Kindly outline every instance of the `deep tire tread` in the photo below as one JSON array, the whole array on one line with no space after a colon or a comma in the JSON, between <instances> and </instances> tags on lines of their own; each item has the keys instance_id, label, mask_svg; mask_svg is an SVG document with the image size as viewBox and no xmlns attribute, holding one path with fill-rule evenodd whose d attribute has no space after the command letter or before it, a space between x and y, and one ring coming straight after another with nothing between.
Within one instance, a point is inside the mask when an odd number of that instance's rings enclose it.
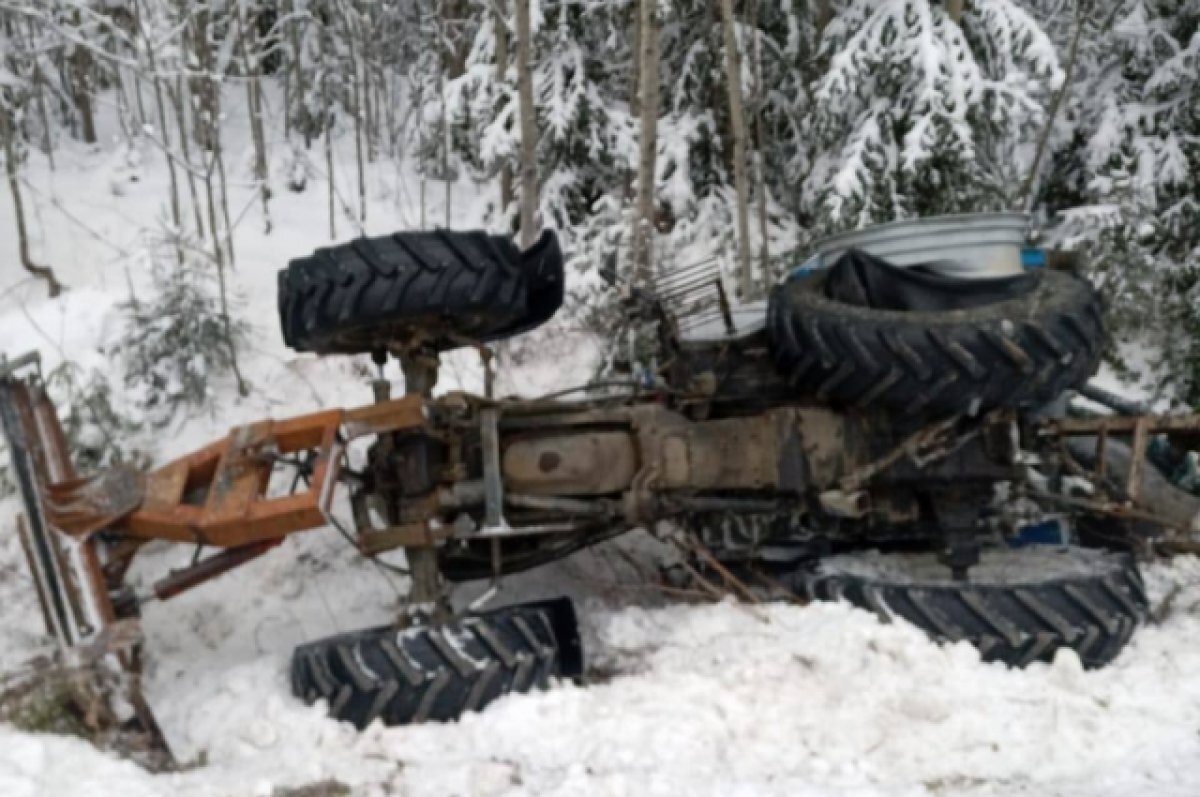
<instances>
[{"instance_id":1,"label":"deep tire tread","mask_svg":"<svg viewBox=\"0 0 1200 797\"><path fill-rule=\"evenodd\" d=\"M921 628L935 639L954 642L965 639L978 649L982 658L1021 668L1035 661L1050 661L1061 648L1073 648L1086 668L1098 668L1112 661L1129 641L1136 627L1148 619L1148 605L1143 582L1135 564L1125 554L1106 554L1108 571L1076 574L1015 586L962 583L912 584L879 583L843 573L801 572L795 590L807 598L826 601L843 600L884 617L895 615Z\"/></svg>"},{"instance_id":2,"label":"deep tire tread","mask_svg":"<svg viewBox=\"0 0 1200 797\"><path fill-rule=\"evenodd\" d=\"M839 303L823 295L825 272L818 272L781 285L772 292L767 320L773 359L795 391L837 404L881 407L912 415L939 416L982 411L998 407L1033 408L1086 381L1098 368L1103 332L1098 295L1088 283L1067 273L1043 272L1030 295L969 309L938 312L885 311Z\"/></svg>"},{"instance_id":3,"label":"deep tire tread","mask_svg":"<svg viewBox=\"0 0 1200 797\"><path fill-rule=\"evenodd\" d=\"M291 663L292 692L307 703L326 700L331 716L363 728L378 719L389 725L456 719L466 712L480 709L501 695L547 687L555 677L577 677L582 669L570 603L564 600L515 606L463 619L442 627L424 627L399 631L392 627L375 628L324 639L297 648Z\"/></svg>"},{"instance_id":4,"label":"deep tire tread","mask_svg":"<svg viewBox=\"0 0 1200 797\"><path fill-rule=\"evenodd\" d=\"M312 255L291 261L278 280L280 322L285 343L296 350L323 353L362 353L376 351L400 340L420 340L439 350L451 349L470 340L494 340L528 330L549 318L561 303L563 286L562 254L554 234L548 231L531 249L521 253L507 238L476 232L454 232L439 230L358 239L336 246L317 249Z\"/></svg>"}]
</instances>

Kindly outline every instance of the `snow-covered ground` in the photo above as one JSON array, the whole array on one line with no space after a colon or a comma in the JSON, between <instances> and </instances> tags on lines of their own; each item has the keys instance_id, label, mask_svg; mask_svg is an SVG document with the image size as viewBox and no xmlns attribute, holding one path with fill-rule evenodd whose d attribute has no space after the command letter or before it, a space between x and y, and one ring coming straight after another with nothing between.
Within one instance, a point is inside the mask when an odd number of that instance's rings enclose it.
<instances>
[{"instance_id":1,"label":"snow-covered ground","mask_svg":"<svg viewBox=\"0 0 1200 797\"><path fill-rule=\"evenodd\" d=\"M403 584L358 558L341 538L325 529L295 538L252 564L172 601L146 606L147 692L179 760L196 764L180 773L154 775L72 738L31 735L0 725L0 796L9 797L182 795L244 797L335 778L361 795L1045 795L1200 795L1200 561L1185 558L1147 571L1156 600L1178 587L1167 619L1141 632L1113 666L1085 674L1072 655L1019 672L980 663L971 647L935 645L913 629L840 606L673 605L614 597L613 583L630 576L606 551L585 552L542 575L530 573L509 589L508 596L570 592L579 597L593 682L501 701L457 723L356 732L292 698L286 679L287 655L295 644L338 631L387 621ZM140 261L144 231L164 216L165 170L151 149L133 167L116 147L60 149L54 174L36 156L28 168L34 257L53 266L71 291L52 303L11 259L12 207L0 191L0 230L5 231L0 276L0 349L10 357L36 347L51 366L64 356L111 373L117 358L103 350L119 329L118 302L147 287ZM232 152L232 210L248 208L237 228L234 286L253 333L242 364L252 395L238 399L230 379L214 379L214 409L156 432L143 430L140 443L161 460L180 455L243 421L369 401L361 361L296 356L281 344L275 320L275 273L290 257L328 243L324 185L318 177L303 195L275 189L273 233L266 235L245 179L247 160ZM13 527L16 500L0 500L0 669L11 672L46 647ZM530 394L584 379L599 344L566 322L526 346L527 361L503 374L502 391ZM367 232L416 226L416 178L388 164L372 170ZM492 185L455 185L453 226L475 226ZM165 546L148 552L132 576L142 586L191 553ZM443 386L479 387L480 374L473 355L455 354L444 365ZM429 190L429 219L443 219L440 187ZM634 555L654 557L648 541ZM356 226L339 217L344 235Z\"/></svg>"}]
</instances>

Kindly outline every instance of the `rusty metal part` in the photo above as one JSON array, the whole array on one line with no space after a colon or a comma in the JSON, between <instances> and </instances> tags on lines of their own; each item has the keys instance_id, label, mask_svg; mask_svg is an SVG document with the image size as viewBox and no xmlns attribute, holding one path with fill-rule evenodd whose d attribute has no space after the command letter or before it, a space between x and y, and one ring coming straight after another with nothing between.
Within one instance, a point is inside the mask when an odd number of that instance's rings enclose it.
<instances>
[{"instance_id":1,"label":"rusty metal part","mask_svg":"<svg viewBox=\"0 0 1200 797\"><path fill-rule=\"evenodd\" d=\"M955 440L954 432L959 420L956 416L925 427L908 437L883 455L844 475L839 481L839 489L846 494L852 494L857 492L877 475L903 460L909 460L920 465L924 465L936 458L949 453L953 444L961 445L967 441L962 438Z\"/></svg>"},{"instance_id":2,"label":"rusty metal part","mask_svg":"<svg viewBox=\"0 0 1200 797\"><path fill-rule=\"evenodd\" d=\"M652 423L639 426L639 438L645 458L656 462L659 476L654 486L660 489L763 489L779 486L779 463L783 440L779 413L769 413L764 415L680 425Z\"/></svg>"},{"instance_id":3,"label":"rusty metal part","mask_svg":"<svg viewBox=\"0 0 1200 797\"><path fill-rule=\"evenodd\" d=\"M409 522L402 512L402 503L390 494L382 497L386 500L385 512L392 527L381 537L376 536L372 545L388 544L393 541L402 542L409 570L410 584L407 609L400 614L400 623L414 623L418 618L413 609L437 623L447 620L451 613L448 596L438 563L435 533L441 529L432 518ZM399 358L405 382L406 400L422 402L422 421L429 416L423 402L430 397L437 380L439 364L436 352L427 346L411 345L394 352ZM375 445L384 452L395 450L397 439L394 435L382 435ZM424 532L424 539L408 537L409 531ZM437 502L433 497L419 501L421 506ZM380 461L388 461L388 456L380 456ZM498 462L495 469L498 475ZM420 510L419 515L427 514Z\"/></svg>"},{"instance_id":4,"label":"rusty metal part","mask_svg":"<svg viewBox=\"0 0 1200 797\"><path fill-rule=\"evenodd\" d=\"M335 409L283 421L263 421L233 429L227 438L151 473L147 478L146 497L141 507L119 525L119 530L131 536L191 542L219 547L236 547L323 525L338 467L338 432L344 413ZM292 495L270 498L265 493L278 456L314 450L308 488Z\"/></svg>"},{"instance_id":5,"label":"rusty metal part","mask_svg":"<svg viewBox=\"0 0 1200 797\"><path fill-rule=\"evenodd\" d=\"M373 556L399 548L435 548L451 538L454 528L444 525L431 526L428 522L415 522L372 530L370 533L360 535L358 542L359 549L365 556Z\"/></svg>"},{"instance_id":6,"label":"rusty metal part","mask_svg":"<svg viewBox=\"0 0 1200 797\"><path fill-rule=\"evenodd\" d=\"M484 408L480 414L480 427L485 508L483 530L489 533L502 534L509 528L503 514L504 490L498 425L499 411L495 408Z\"/></svg>"},{"instance_id":7,"label":"rusty metal part","mask_svg":"<svg viewBox=\"0 0 1200 797\"><path fill-rule=\"evenodd\" d=\"M1138 501L1129 501L1125 492L1132 467L1133 453L1131 446L1120 440L1110 441L1105 451L1106 475L1098 475L1099 465L1095 444L1089 437L1078 437L1065 442L1059 454L1069 471L1087 480L1103 496L1106 503L1115 506L1127 506L1149 513L1153 518L1141 518L1149 522L1169 528L1200 533L1200 498L1173 485L1156 467L1143 467L1138 486Z\"/></svg>"},{"instance_id":8,"label":"rusty metal part","mask_svg":"<svg viewBox=\"0 0 1200 797\"><path fill-rule=\"evenodd\" d=\"M34 554L34 575L49 600L55 635L61 644L69 646L110 624L116 617L94 539L89 537L73 543L63 529L54 524L65 519L79 522L78 505L56 513L52 490L57 485L79 485L79 481L70 458L65 435L49 397L36 379L27 381L13 378L11 366L0 382L0 418L7 439L28 521L26 537ZM69 491L58 495L62 502Z\"/></svg>"},{"instance_id":9,"label":"rusty metal part","mask_svg":"<svg viewBox=\"0 0 1200 797\"><path fill-rule=\"evenodd\" d=\"M418 395L407 395L403 397L344 411L341 422L343 438L348 441L364 436L385 434L389 432L420 428L427 425L429 416L426 399Z\"/></svg>"},{"instance_id":10,"label":"rusty metal part","mask_svg":"<svg viewBox=\"0 0 1200 797\"><path fill-rule=\"evenodd\" d=\"M574 521L560 521L505 528L481 528L476 532L460 535L466 538L477 538L492 539L509 537L570 534L596 527L594 522Z\"/></svg>"},{"instance_id":11,"label":"rusty metal part","mask_svg":"<svg viewBox=\"0 0 1200 797\"><path fill-rule=\"evenodd\" d=\"M124 582L124 578L135 556L148 541L132 538L119 538L106 546L103 568L103 573L110 589L116 589Z\"/></svg>"},{"instance_id":12,"label":"rusty metal part","mask_svg":"<svg viewBox=\"0 0 1200 797\"><path fill-rule=\"evenodd\" d=\"M56 637L56 620L54 616L56 609L43 578L40 574L40 568L26 519L24 515L18 515L17 520L19 541L26 560L28 569L32 577L47 636Z\"/></svg>"},{"instance_id":13,"label":"rusty metal part","mask_svg":"<svg viewBox=\"0 0 1200 797\"><path fill-rule=\"evenodd\" d=\"M606 518L614 517L617 513L617 506L615 502L602 499L582 499L529 495L514 493L507 493L504 498L505 503L516 508L562 513L568 516L584 516Z\"/></svg>"},{"instance_id":14,"label":"rusty metal part","mask_svg":"<svg viewBox=\"0 0 1200 797\"><path fill-rule=\"evenodd\" d=\"M49 484L44 488L43 501L48 523L72 537L84 537L114 524L140 506L145 496L145 476L128 465L117 465L91 476Z\"/></svg>"},{"instance_id":15,"label":"rusty metal part","mask_svg":"<svg viewBox=\"0 0 1200 797\"><path fill-rule=\"evenodd\" d=\"M1165 529L1186 534L1190 531L1189 527L1180 524L1167 517L1147 511L1123 502L1096 500L1067 496L1047 491L1031 489L1026 491L1028 495L1036 499L1084 510L1091 513L1100 514L1123 519L1143 521Z\"/></svg>"},{"instance_id":16,"label":"rusty metal part","mask_svg":"<svg viewBox=\"0 0 1200 797\"><path fill-rule=\"evenodd\" d=\"M827 489L866 460L863 421L820 408L780 408L749 416L696 421L654 402L601 413L586 409L573 417L560 414L536 417L539 422L551 417L560 423L557 434L540 434L523 421L513 429L506 415L500 416L499 427L510 432L503 459L504 489L537 496L621 495L627 522L641 522L672 511L666 496L677 491L770 490L795 495L811 489ZM630 432L611 427L628 425ZM459 498L443 494L449 502Z\"/></svg>"},{"instance_id":17,"label":"rusty metal part","mask_svg":"<svg viewBox=\"0 0 1200 797\"><path fill-rule=\"evenodd\" d=\"M153 588L154 595L160 600L167 600L260 556L281 543L282 538L266 540L224 550L189 567L174 572L154 583Z\"/></svg>"},{"instance_id":18,"label":"rusty metal part","mask_svg":"<svg viewBox=\"0 0 1200 797\"><path fill-rule=\"evenodd\" d=\"M1044 421L1037 426L1037 434L1045 439L1058 439L1059 455L1068 466L1072 466L1107 494L1107 499L1079 507L1096 513L1153 524L1185 536L1200 532L1200 513L1195 506L1200 502L1185 492L1173 488L1153 469L1147 469L1147 450L1151 434L1165 434L1169 437L1200 434L1200 414L1175 416L1105 416L1090 418L1057 418ZM1130 444L1112 440L1113 435L1129 436ZM1078 465L1077 460L1089 462L1092 468L1090 472Z\"/></svg>"},{"instance_id":19,"label":"rusty metal part","mask_svg":"<svg viewBox=\"0 0 1200 797\"><path fill-rule=\"evenodd\" d=\"M1130 466L1125 491L1129 500L1136 503L1139 498L1146 461L1146 452L1148 440L1148 420L1144 416L1135 420L1133 431L1133 439Z\"/></svg>"},{"instance_id":20,"label":"rusty metal part","mask_svg":"<svg viewBox=\"0 0 1200 797\"><path fill-rule=\"evenodd\" d=\"M439 361L436 351L426 346L406 346L396 352L399 359L405 382L405 395L416 395L430 397L438 379Z\"/></svg>"},{"instance_id":21,"label":"rusty metal part","mask_svg":"<svg viewBox=\"0 0 1200 797\"><path fill-rule=\"evenodd\" d=\"M1098 434L1102 432L1132 434L1140 424L1149 433L1187 432L1200 430L1200 413L1195 414L1170 416L1153 415L1133 416L1106 416L1091 418L1057 418L1047 419L1038 424L1038 433L1043 436L1088 436Z\"/></svg>"},{"instance_id":22,"label":"rusty metal part","mask_svg":"<svg viewBox=\"0 0 1200 797\"><path fill-rule=\"evenodd\" d=\"M117 530L134 537L163 539L223 547L239 547L324 525L339 470L343 441L366 435L421 428L427 423L421 397L407 397L353 410L330 410L280 421L268 420L233 429L227 438L166 465L146 476L145 498L140 508L117 525ZM272 471L282 456L309 452L311 472L305 489L290 495L270 498L266 493Z\"/></svg>"},{"instance_id":23,"label":"rusty metal part","mask_svg":"<svg viewBox=\"0 0 1200 797\"><path fill-rule=\"evenodd\" d=\"M503 411L500 428L506 431L532 429L561 429L586 426L630 426L633 422L635 408L622 407L614 408L572 408L568 403L552 402L540 407L533 403L520 402L516 403L502 402L500 405Z\"/></svg>"},{"instance_id":24,"label":"rusty metal part","mask_svg":"<svg viewBox=\"0 0 1200 797\"><path fill-rule=\"evenodd\" d=\"M504 451L502 469L505 483L514 491L535 495L598 495L620 492L629 486L638 469L638 458L633 436L624 431L565 434L519 439L508 444Z\"/></svg>"},{"instance_id":25,"label":"rusty metal part","mask_svg":"<svg viewBox=\"0 0 1200 797\"><path fill-rule=\"evenodd\" d=\"M636 409L639 458L643 468L656 472L648 487L658 490L687 489L699 490L766 489L795 494L806 490L831 488L847 471L865 461L865 431L858 419L816 408L779 408L750 416L693 422L655 405Z\"/></svg>"}]
</instances>

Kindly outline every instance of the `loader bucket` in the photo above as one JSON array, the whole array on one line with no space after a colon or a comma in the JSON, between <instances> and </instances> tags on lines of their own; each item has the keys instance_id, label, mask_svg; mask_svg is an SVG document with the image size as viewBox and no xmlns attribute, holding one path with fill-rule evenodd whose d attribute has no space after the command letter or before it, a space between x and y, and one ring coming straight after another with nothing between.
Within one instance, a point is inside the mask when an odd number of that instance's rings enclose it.
<instances>
[{"instance_id":1,"label":"loader bucket","mask_svg":"<svg viewBox=\"0 0 1200 797\"><path fill-rule=\"evenodd\" d=\"M116 617L102 571L96 543L89 535L131 512L141 500L138 475L122 468L93 478L77 478L60 421L42 383L39 356L34 352L11 361L0 357L0 419L12 464L13 475L25 512L18 522L18 531L38 593L48 632L64 646L70 647L111 625Z\"/></svg>"}]
</instances>

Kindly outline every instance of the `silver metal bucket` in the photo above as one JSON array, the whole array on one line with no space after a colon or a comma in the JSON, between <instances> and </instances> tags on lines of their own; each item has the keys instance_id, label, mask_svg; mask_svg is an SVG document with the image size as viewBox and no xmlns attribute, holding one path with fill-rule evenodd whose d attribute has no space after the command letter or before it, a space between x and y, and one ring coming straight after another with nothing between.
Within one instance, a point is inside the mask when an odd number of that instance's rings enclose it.
<instances>
[{"instance_id":1,"label":"silver metal bucket","mask_svg":"<svg viewBox=\"0 0 1200 797\"><path fill-rule=\"evenodd\" d=\"M831 265L848 249L856 248L900 266L925 264L949 276L976 278L1014 275L1022 272L1021 250L1025 243L1030 220L1025 213L996 213L960 214L921 218L883 224L822 239L815 244L817 262L809 261L804 267L819 268Z\"/></svg>"}]
</instances>

